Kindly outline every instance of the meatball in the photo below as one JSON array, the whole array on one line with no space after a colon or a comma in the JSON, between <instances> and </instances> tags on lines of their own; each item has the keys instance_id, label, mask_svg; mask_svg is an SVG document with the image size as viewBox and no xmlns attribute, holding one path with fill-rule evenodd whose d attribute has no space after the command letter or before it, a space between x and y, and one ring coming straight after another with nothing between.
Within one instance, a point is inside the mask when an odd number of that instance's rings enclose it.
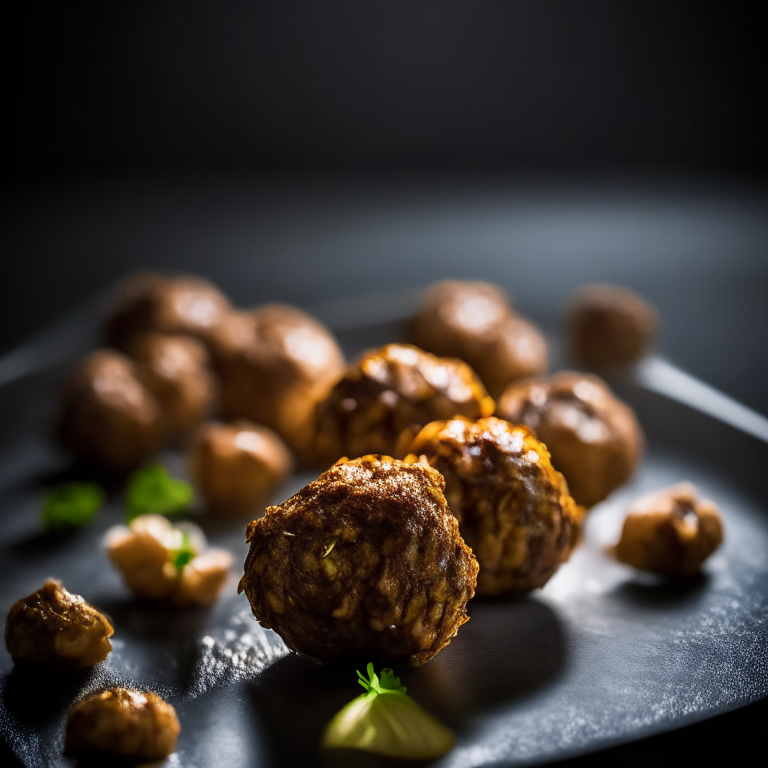
<instances>
[{"instance_id":1,"label":"meatball","mask_svg":"<svg viewBox=\"0 0 768 768\"><path fill-rule=\"evenodd\" d=\"M215 509L239 511L255 509L265 504L281 484L286 480L292 469L292 458L287 446L274 431L241 419L233 424L210 423L200 426L193 436L189 453L190 473L209 505Z\"/></svg>"},{"instance_id":2,"label":"meatball","mask_svg":"<svg viewBox=\"0 0 768 768\"><path fill-rule=\"evenodd\" d=\"M580 538L583 511L570 496L563 476L552 467L546 446L535 438L530 430L493 417L474 420L459 417L446 421L435 421L425 426L413 441L406 462L414 463L422 457L445 477L445 495L451 510L458 520L462 536L477 558L480 568L477 584L477 594L494 595L523 593L543 586L570 554Z\"/></svg>"},{"instance_id":3,"label":"meatball","mask_svg":"<svg viewBox=\"0 0 768 768\"><path fill-rule=\"evenodd\" d=\"M10 611L6 622L5 637L6 647L15 662L28 662L61 668L80 668L93 666L104 660L113 648L108 638L112 636L113 629L107 618L77 595L70 594L58 580L48 579L40 590L14 604Z\"/></svg>"},{"instance_id":4,"label":"meatball","mask_svg":"<svg viewBox=\"0 0 768 768\"><path fill-rule=\"evenodd\" d=\"M124 349L133 337L147 331L158 331L163 333L188 335L206 341L211 331L230 310L230 304L226 297L211 283L199 277L181 275L171 276L147 273L133 276L119 286L114 299L116 309L106 321L105 334L107 343L120 349Z\"/></svg>"},{"instance_id":5,"label":"meatball","mask_svg":"<svg viewBox=\"0 0 768 768\"><path fill-rule=\"evenodd\" d=\"M281 505L268 508L265 516L248 524L247 537L250 547L239 589L245 591L258 622L278 633L291 650L320 661L388 661L408 666L420 666L440 651L467 619L466 603L474 594L478 563L460 536L457 521L448 508L443 494L444 480L436 470L419 464L411 466L383 455L340 461Z\"/></svg>"},{"instance_id":6,"label":"meatball","mask_svg":"<svg viewBox=\"0 0 768 768\"><path fill-rule=\"evenodd\" d=\"M436 355L457 357L467 362L478 374L491 394L496 398L510 382L523 378L544 373L548 365L546 341L536 327L513 312L506 295L499 287L481 282L444 281L431 286L426 292L420 310L411 322L411 338L416 345Z\"/></svg>"},{"instance_id":7,"label":"meatball","mask_svg":"<svg viewBox=\"0 0 768 768\"><path fill-rule=\"evenodd\" d=\"M167 428L157 399L144 384L138 365L117 351L101 350L91 354L82 361L64 385L62 415L58 426L59 436L65 446L79 456L117 470L128 470L162 447L168 436Z\"/></svg>"},{"instance_id":8,"label":"meatball","mask_svg":"<svg viewBox=\"0 0 768 768\"><path fill-rule=\"evenodd\" d=\"M221 379L222 411L227 418L247 418L274 429L302 458L311 444L316 406L327 394L334 383L343 373L345 364L341 350L331 332L315 319L294 307L272 304L250 312L233 313L215 330L211 342L217 369Z\"/></svg>"},{"instance_id":9,"label":"meatball","mask_svg":"<svg viewBox=\"0 0 768 768\"><path fill-rule=\"evenodd\" d=\"M139 365L139 372L142 380L158 401L169 430L173 434L184 433L207 417L212 409L217 394L216 383L209 366L208 351L202 343L190 337L149 332L133 337L127 346L127 352Z\"/></svg>"},{"instance_id":10,"label":"meatball","mask_svg":"<svg viewBox=\"0 0 768 768\"><path fill-rule=\"evenodd\" d=\"M577 503L590 507L604 499L616 488L627 480L638 465L643 446L643 434L632 410L614 396L605 382L595 376L565 371L543 380L532 380L511 385L498 401L497 415L513 423L529 426L549 450L554 465L566 478L571 494Z\"/></svg>"},{"instance_id":11,"label":"meatball","mask_svg":"<svg viewBox=\"0 0 768 768\"><path fill-rule=\"evenodd\" d=\"M455 359L439 358L412 345L390 344L381 349L368 353L356 364L350 367L318 409L318 431L316 441L316 457L319 462L331 463L342 456L356 457L369 453L379 453L404 457L411 440L423 425L431 421L461 415L473 418L488 416L493 412L494 402L472 369L465 363Z\"/></svg>"},{"instance_id":12,"label":"meatball","mask_svg":"<svg viewBox=\"0 0 768 768\"><path fill-rule=\"evenodd\" d=\"M129 526L116 526L108 531L105 541L107 555L121 573L128 588L138 596L179 607L208 606L217 600L227 580L233 561L232 555L226 550L208 548L204 535L198 527L187 522L174 527L166 518L156 515L144 515L134 519Z\"/></svg>"},{"instance_id":13,"label":"meatball","mask_svg":"<svg viewBox=\"0 0 768 768\"><path fill-rule=\"evenodd\" d=\"M702 564L717 548L723 541L723 528L717 508L711 500L699 498L695 487L689 483L682 483L642 496L632 504L624 521L621 537L612 552L618 560L639 569L664 574L678 574L689 575L697 572Z\"/></svg>"},{"instance_id":14,"label":"meatball","mask_svg":"<svg viewBox=\"0 0 768 768\"><path fill-rule=\"evenodd\" d=\"M659 319L656 310L632 291L619 286L604 284L589 284L576 289L567 299L565 313L568 350L573 359L581 365L599 370L614 365L635 362L651 348Z\"/></svg>"},{"instance_id":15,"label":"meatball","mask_svg":"<svg viewBox=\"0 0 768 768\"><path fill-rule=\"evenodd\" d=\"M65 755L74 756L97 753L117 755L133 760L147 761L164 759L173 752L180 732L180 726L174 708L154 693L116 687L89 696L72 707L68 715L65 733Z\"/></svg>"}]
</instances>

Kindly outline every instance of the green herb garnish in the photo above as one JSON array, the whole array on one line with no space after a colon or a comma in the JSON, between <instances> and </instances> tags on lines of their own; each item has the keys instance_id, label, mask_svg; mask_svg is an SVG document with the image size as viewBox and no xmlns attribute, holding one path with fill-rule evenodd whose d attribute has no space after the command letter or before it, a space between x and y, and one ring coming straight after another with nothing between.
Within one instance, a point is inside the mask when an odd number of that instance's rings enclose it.
<instances>
[{"instance_id":1,"label":"green herb garnish","mask_svg":"<svg viewBox=\"0 0 768 768\"><path fill-rule=\"evenodd\" d=\"M434 759L446 754L453 746L456 737L444 725L420 706L406 693L406 689L390 669L383 669L380 677L374 672L373 663L367 665L368 678L358 671L359 682L367 691L353 700L340 710L327 726L320 745L327 748L348 748L364 750L393 757L416 759Z\"/></svg>"},{"instance_id":2,"label":"green herb garnish","mask_svg":"<svg viewBox=\"0 0 768 768\"><path fill-rule=\"evenodd\" d=\"M190 534L187 530L182 533L182 540L178 549L171 550L170 557L172 563L180 574L186 565L195 557L197 553L192 546Z\"/></svg>"},{"instance_id":3,"label":"green herb garnish","mask_svg":"<svg viewBox=\"0 0 768 768\"><path fill-rule=\"evenodd\" d=\"M188 507L194 495L192 487L186 482L170 477L165 468L160 465L148 465L138 470L131 476L126 493L126 500L128 508L127 522L131 521L138 516L146 514L173 515L181 512Z\"/></svg>"},{"instance_id":4,"label":"green herb garnish","mask_svg":"<svg viewBox=\"0 0 768 768\"><path fill-rule=\"evenodd\" d=\"M45 500L42 512L43 522L46 528L76 527L84 526L93 520L105 499L104 491L96 484L77 482L73 482L62 485L51 492Z\"/></svg>"}]
</instances>

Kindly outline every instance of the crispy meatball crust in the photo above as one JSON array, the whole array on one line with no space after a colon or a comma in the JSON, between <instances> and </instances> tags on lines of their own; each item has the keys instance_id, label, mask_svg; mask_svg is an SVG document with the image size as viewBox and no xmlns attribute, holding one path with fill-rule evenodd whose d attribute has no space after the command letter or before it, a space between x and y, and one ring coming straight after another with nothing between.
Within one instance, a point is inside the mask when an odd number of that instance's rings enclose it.
<instances>
[{"instance_id":1,"label":"crispy meatball crust","mask_svg":"<svg viewBox=\"0 0 768 768\"><path fill-rule=\"evenodd\" d=\"M504 291L492 284L480 282L444 281L430 287L425 293L421 308L411 321L411 338L416 345L436 355L457 357L467 362L478 374L491 394L496 398L512 381L546 372L548 364L547 346L543 336L534 325L515 314Z\"/></svg>"},{"instance_id":2,"label":"crispy meatball crust","mask_svg":"<svg viewBox=\"0 0 768 768\"><path fill-rule=\"evenodd\" d=\"M450 509L458 519L462 536L477 557L480 567L477 584L477 594L490 595L519 594L543 586L570 554L580 538L583 511L570 496L563 476L552 467L546 446L535 438L529 429L512 425L504 420L491 417L474 421L464 418L433 422L425 426L413 441L407 462L415 463L422 456L445 477L446 495Z\"/></svg>"},{"instance_id":3,"label":"crispy meatball crust","mask_svg":"<svg viewBox=\"0 0 768 768\"><path fill-rule=\"evenodd\" d=\"M278 435L269 429L246 420L239 420L231 425L213 422L200 426L192 437L189 453L190 474L211 508L225 512L234 512L252 510L264 505L281 484L286 480L292 469L292 458L288 448Z\"/></svg>"},{"instance_id":4,"label":"crispy meatball crust","mask_svg":"<svg viewBox=\"0 0 768 768\"><path fill-rule=\"evenodd\" d=\"M423 425L431 421L461 415L473 418L488 416L493 412L494 402L473 370L461 360L437 357L412 345L390 344L364 356L358 363L350 367L319 408L316 456L319 464L333 462L341 456L358 456L378 453L403 457L412 438Z\"/></svg>"},{"instance_id":5,"label":"crispy meatball crust","mask_svg":"<svg viewBox=\"0 0 768 768\"><path fill-rule=\"evenodd\" d=\"M160 760L171 754L174 750L180 730L180 725L173 707L156 694L115 687L90 696L73 706L68 715L65 733L65 754L72 756L97 753L117 755L136 760Z\"/></svg>"},{"instance_id":6,"label":"crispy meatball crust","mask_svg":"<svg viewBox=\"0 0 768 768\"><path fill-rule=\"evenodd\" d=\"M137 365L118 351L100 350L86 357L67 380L63 392L62 414L58 426L59 437L62 443L75 454L108 467L119 470L129 469L162 447L168 436L167 426L156 398L143 383Z\"/></svg>"},{"instance_id":7,"label":"crispy meatball crust","mask_svg":"<svg viewBox=\"0 0 768 768\"><path fill-rule=\"evenodd\" d=\"M588 284L577 289L568 296L565 306L565 317L568 350L573 359L582 365L599 370L613 365L629 363L639 359L651 348L658 323L658 314L654 308L632 291L619 286L607 284Z\"/></svg>"},{"instance_id":8,"label":"crispy meatball crust","mask_svg":"<svg viewBox=\"0 0 768 768\"><path fill-rule=\"evenodd\" d=\"M464 608L474 593L478 566L475 558L460 536L457 521L446 506L443 477L430 466L411 465L380 455L341 461L281 505L268 508L264 518L249 523L246 540L251 544L239 590L244 590L261 625L276 631L291 650L320 661L386 661L407 666L420 666L440 651L468 618Z\"/></svg>"},{"instance_id":9,"label":"crispy meatball crust","mask_svg":"<svg viewBox=\"0 0 768 768\"><path fill-rule=\"evenodd\" d=\"M613 550L613 554L620 561L639 569L669 575L679 574L690 575L698 571L705 560L719 547L723 540L723 527L717 507L711 500L699 498L695 487L690 483L682 483L644 495L632 504L625 519L619 541Z\"/></svg>"},{"instance_id":10,"label":"crispy meatball crust","mask_svg":"<svg viewBox=\"0 0 768 768\"><path fill-rule=\"evenodd\" d=\"M172 434L184 433L206 418L213 408L217 393L217 385L210 369L208 351L202 343L191 337L148 332L133 338L127 346L127 352L137 363L140 378L157 399L161 407L163 416Z\"/></svg>"},{"instance_id":11,"label":"crispy meatball crust","mask_svg":"<svg viewBox=\"0 0 768 768\"><path fill-rule=\"evenodd\" d=\"M311 444L316 407L343 373L345 365L343 354L331 332L318 321L295 307L270 303L251 312L230 313L211 336L211 346L221 382L222 411L226 418L247 418L272 428L285 439L302 460Z\"/></svg>"},{"instance_id":12,"label":"crispy meatball crust","mask_svg":"<svg viewBox=\"0 0 768 768\"><path fill-rule=\"evenodd\" d=\"M6 647L15 662L27 662L62 668L77 668L90 667L103 661L112 649L109 639L114 631L106 617L80 597L65 590L59 581L48 579L40 590L14 604L7 618L5 630Z\"/></svg>"},{"instance_id":13,"label":"crispy meatball crust","mask_svg":"<svg viewBox=\"0 0 768 768\"><path fill-rule=\"evenodd\" d=\"M606 383L596 376L565 371L546 379L526 381L511 385L500 398L496 415L515 424L524 424L532 429L549 450L554 466L565 475L572 497L580 504L590 507L605 499L612 491L627 480L637 467L643 450L643 434L631 408L614 396Z\"/></svg>"},{"instance_id":14,"label":"crispy meatball crust","mask_svg":"<svg viewBox=\"0 0 768 768\"><path fill-rule=\"evenodd\" d=\"M206 341L211 331L231 308L228 299L211 283L199 277L184 275L171 276L151 273L142 273L129 278L117 287L113 301L116 309L106 321L104 332L107 343L119 349L124 349L133 337L147 331L187 335Z\"/></svg>"}]
</instances>

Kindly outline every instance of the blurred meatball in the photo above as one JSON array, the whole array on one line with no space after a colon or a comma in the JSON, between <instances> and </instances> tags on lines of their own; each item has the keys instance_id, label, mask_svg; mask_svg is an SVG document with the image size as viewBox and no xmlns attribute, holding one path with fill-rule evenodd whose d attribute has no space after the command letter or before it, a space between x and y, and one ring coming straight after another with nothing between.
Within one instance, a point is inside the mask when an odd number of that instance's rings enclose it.
<instances>
[{"instance_id":1,"label":"blurred meatball","mask_svg":"<svg viewBox=\"0 0 768 768\"><path fill-rule=\"evenodd\" d=\"M264 306L252 312L231 313L213 334L211 344L221 381L222 411L227 418L244 417L274 429L302 458L311 444L316 404L326 396L331 387L344 371L344 357L335 339L327 328L310 316L294 307L275 304Z\"/></svg>"},{"instance_id":2,"label":"blurred meatball","mask_svg":"<svg viewBox=\"0 0 768 768\"><path fill-rule=\"evenodd\" d=\"M65 446L79 456L118 470L129 469L162 447L169 435L158 400L143 383L140 371L135 363L120 353L109 350L100 350L88 356L81 362L65 384L63 395L62 413L58 428L60 439Z\"/></svg>"},{"instance_id":3,"label":"blurred meatball","mask_svg":"<svg viewBox=\"0 0 768 768\"><path fill-rule=\"evenodd\" d=\"M461 415L473 418L490 415L494 408L494 402L473 370L465 363L455 359L440 358L411 345L390 344L378 350L368 353L356 364L351 366L318 409L318 427L316 455L319 462L331 463L342 456L356 457L369 453L379 453L404 457L411 440L423 425L431 421Z\"/></svg>"},{"instance_id":4,"label":"blurred meatball","mask_svg":"<svg viewBox=\"0 0 768 768\"><path fill-rule=\"evenodd\" d=\"M284 483L292 469L292 457L285 443L271 430L243 419L232 424L210 423L201 426L193 436L189 452L190 473L200 491L210 506L216 509L237 511L254 510L263 507L280 485Z\"/></svg>"},{"instance_id":5,"label":"blurred meatball","mask_svg":"<svg viewBox=\"0 0 768 768\"><path fill-rule=\"evenodd\" d=\"M59 581L48 579L40 590L14 604L8 615L5 630L6 647L15 662L28 662L63 668L75 668L90 667L104 660L112 649L109 639L114 631L107 618L77 595L70 594Z\"/></svg>"},{"instance_id":6,"label":"blurred meatball","mask_svg":"<svg viewBox=\"0 0 768 768\"><path fill-rule=\"evenodd\" d=\"M212 283L198 277L182 275L174 276L147 273L136 275L123 282L118 288L113 299L115 309L105 324L105 336L108 344L123 349L133 337L146 331L158 331L163 333L188 335L204 341L223 316L230 311L230 302Z\"/></svg>"},{"instance_id":7,"label":"blurred meatball","mask_svg":"<svg viewBox=\"0 0 768 768\"><path fill-rule=\"evenodd\" d=\"M576 362L590 368L601 369L612 365L630 363L642 357L652 346L658 322L657 310L631 291L623 287L607 284L588 284L575 290L566 301L565 318L569 353Z\"/></svg>"},{"instance_id":8,"label":"blurred meatball","mask_svg":"<svg viewBox=\"0 0 768 768\"><path fill-rule=\"evenodd\" d=\"M570 496L563 476L552 467L546 446L537 440L527 428L514 426L504 420L493 418L474 420L457 418L427 424L413 441L407 462L414 463L423 457L445 477L445 496L451 510L458 520L462 536L477 558L480 568L477 584L477 594L494 595L523 593L543 586L570 554L580 538L583 511Z\"/></svg>"},{"instance_id":9,"label":"blurred meatball","mask_svg":"<svg viewBox=\"0 0 768 768\"><path fill-rule=\"evenodd\" d=\"M367 456L336 464L282 505L269 507L264 517L249 524L246 535L250 548L239 590L244 590L261 625L277 632L291 650L321 661L388 661L408 666L420 666L440 651L467 619L464 606L474 593L478 563L460 536L458 526L445 501L442 475L426 465L408 465L385 456Z\"/></svg>"},{"instance_id":10,"label":"blurred meatball","mask_svg":"<svg viewBox=\"0 0 768 768\"><path fill-rule=\"evenodd\" d=\"M717 508L711 500L699 498L695 487L689 483L682 483L644 495L632 504L625 519L620 539L613 552L618 560L639 569L669 575L678 574L689 575L697 572L703 563L723 541L723 528Z\"/></svg>"},{"instance_id":11,"label":"blurred meatball","mask_svg":"<svg viewBox=\"0 0 768 768\"><path fill-rule=\"evenodd\" d=\"M411 338L416 345L436 355L457 357L467 362L478 374L491 394L496 398L509 383L518 379L544 373L548 364L546 341L536 327L513 312L506 295L499 287L481 282L444 281L431 286L425 293L421 308L411 323Z\"/></svg>"},{"instance_id":12,"label":"blurred meatball","mask_svg":"<svg viewBox=\"0 0 768 768\"><path fill-rule=\"evenodd\" d=\"M92 754L117 755L136 761L162 760L173 752L180 732L180 726L174 708L154 693L115 687L88 697L73 706L68 715L65 734L65 755L75 756Z\"/></svg>"},{"instance_id":13,"label":"blurred meatball","mask_svg":"<svg viewBox=\"0 0 768 768\"><path fill-rule=\"evenodd\" d=\"M160 515L143 515L133 520L129 526L116 526L108 531L105 542L107 555L121 573L128 588L139 597L166 603L177 607L208 606L217 600L229 575L233 559L228 551L220 549L208 549L206 540L201 530L190 522L175 526Z\"/></svg>"},{"instance_id":14,"label":"blurred meatball","mask_svg":"<svg viewBox=\"0 0 768 768\"><path fill-rule=\"evenodd\" d=\"M515 424L523 424L534 430L537 436L548 448L555 468L564 474L573 498L580 504L590 507L604 499L616 488L627 480L638 465L643 446L642 432L632 410L614 396L606 384L596 376L562 371L548 379L526 381L511 385L498 401L497 415Z\"/></svg>"},{"instance_id":15,"label":"blurred meatball","mask_svg":"<svg viewBox=\"0 0 768 768\"><path fill-rule=\"evenodd\" d=\"M127 353L139 364L138 371L143 382L155 396L161 406L163 417L171 433L176 434L184 433L207 417L211 411L216 398L217 388L214 377L209 367L208 351L202 343L190 337L148 332L134 337L127 345Z\"/></svg>"}]
</instances>

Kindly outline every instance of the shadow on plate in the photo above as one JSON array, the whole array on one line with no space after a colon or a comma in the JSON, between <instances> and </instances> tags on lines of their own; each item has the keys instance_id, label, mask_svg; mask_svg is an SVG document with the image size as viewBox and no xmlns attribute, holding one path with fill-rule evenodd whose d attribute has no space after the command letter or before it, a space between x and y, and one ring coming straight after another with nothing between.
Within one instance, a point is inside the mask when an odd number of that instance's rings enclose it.
<instances>
[{"instance_id":1,"label":"shadow on plate","mask_svg":"<svg viewBox=\"0 0 768 768\"><path fill-rule=\"evenodd\" d=\"M652 574L642 574L635 579L623 582L619 585L609 594L618 600L627 603L632 607L653 610L678 608L686 604L696 601L705 590L711 579L709 575L703 572L699 572L689 576L677 576L673 577L659 576Z\"/></svg>"}]
</instances>

